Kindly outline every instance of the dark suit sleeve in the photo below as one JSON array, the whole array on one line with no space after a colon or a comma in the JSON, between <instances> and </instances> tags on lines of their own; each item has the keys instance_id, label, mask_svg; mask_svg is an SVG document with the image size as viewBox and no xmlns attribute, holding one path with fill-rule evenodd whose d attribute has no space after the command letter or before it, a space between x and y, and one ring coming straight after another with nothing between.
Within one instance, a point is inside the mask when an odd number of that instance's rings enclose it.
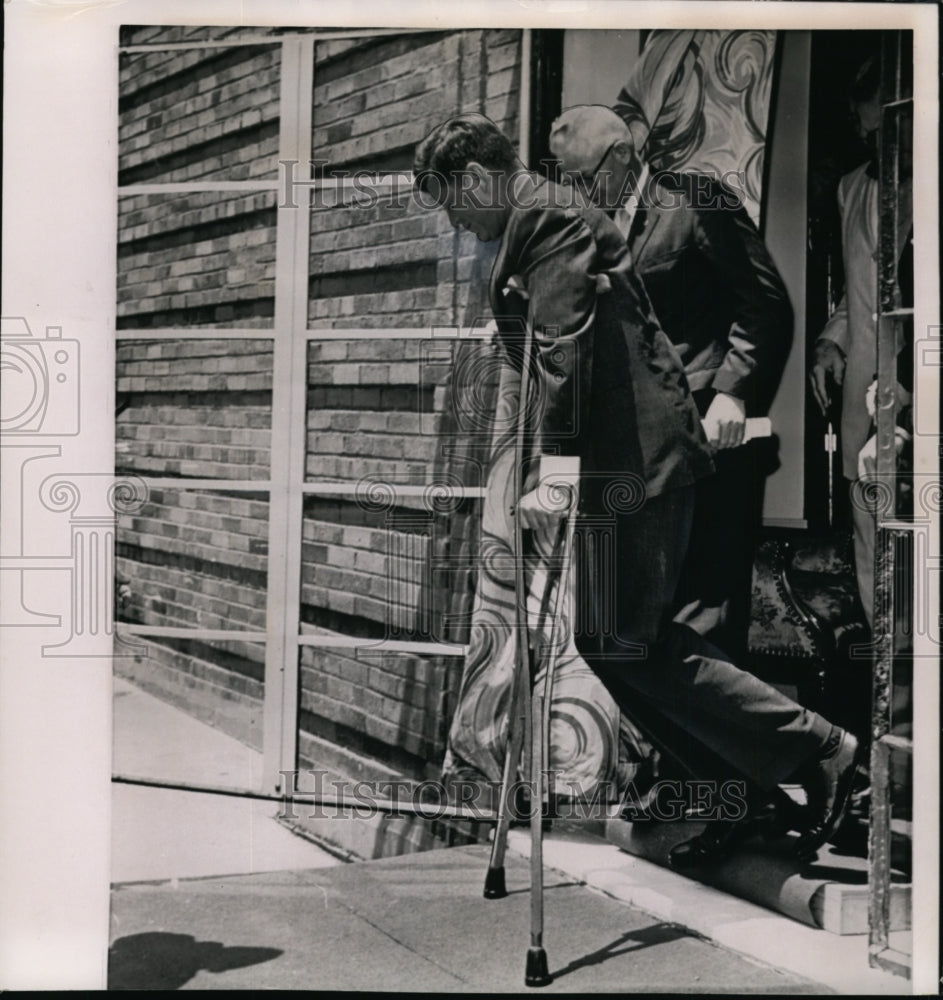
<instances>
[{"instance_id":1,"label":"dark suit sleeve","mask_svg":"<svg viewBox=\"0 0 943 1000\"><path fill-rule=\"evenodd\" d=\"M719 294L733 295L731 310L733 318L729 331L727 352L712 381L713 389L747 400L777 383L787 356L792 337L792 312L785 286L757 230L743 208L731 206L730 199L717 198L709 203L707 208L697 210L695 236L699 248L717 274Z\"/></svg>"},{"instance_id":2,"label":"dark suit sleeve","mask_svg":"<svg viewBox=\"0 0 943 1000\"><path fill-rule=\"evenodd\" d=\"M534 328L534 361L532 375L539 390L534 444L537 453L580 455L580 440L585 432L591 372L593 335L596 310L596 245L591 229L577 212L556 208L526 212L516 233L514 258L519 276L528 295L529 318Z\"/></svg>"}]
</instances>

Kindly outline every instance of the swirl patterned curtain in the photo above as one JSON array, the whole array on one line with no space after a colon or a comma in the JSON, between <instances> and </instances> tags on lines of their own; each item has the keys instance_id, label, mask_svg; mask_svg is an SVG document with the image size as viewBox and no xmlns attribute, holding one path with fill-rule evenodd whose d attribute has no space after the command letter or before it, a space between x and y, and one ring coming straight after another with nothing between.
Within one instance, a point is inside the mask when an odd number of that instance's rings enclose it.
<instances>
[{"instance_id":1,"label":"swirl patterned curtain","mask_svg":"<svg viewBox=\"0 0 943 1000\"><path fill-rule=\"evenodd\" d=\"M737 183L729 185L740 195L751 218L758 224L762 200L763 167L773 76L776 35L775 31L658 31L650 32L640 57L612 107L627 122L638 146L655 170L703 172L720 178L737 176Z\"/></svg>"},{"instance_id":2,"label":"swirl patterned curtain","mask_svg":"<svg viewBox=\"0 0 943 1000\"><path fill-rule=\"evenodd\" d=\"M508 714L516 659L513 527L510 511L515 498L514 430L520 390L519 373L499 355L494 355L500 371L494 408L494 430L480 529L477 590L472 616L469 644L458 702L451 726L444 770L446 778L483 776L492 781L500 780L508 728ZM631 777L633 768L626 774L626 765L638 764L648 751L640 746L619 764L620 715L611 697L573 647L568 615L564 613L554 641L562 642L555 667L551 713L550 764L563 790L569 786L583 794L591 795L600 781ZM533 548L525 556L529 620L534 648L546 647L551 640L551 622L541 613L552 546L549 539L535 535ZM536 682L542 679L544 663L536 662ZM560 605L568 608L567 594Z\"/></svg>"},{"instance_id":3,"label":"swirl patterned curtain","mask_svg":"<svg viewBox=\"0 0 943 1000\"><path fill-rule=\"evenodd\" d=\"M653 169L701 171L722 178L733 170L739 178L739 193L755 222L760 216L764 156L775 47L775 32L653 31L613 107L625 119ZM508 726L508 714L515 658L513 531L509 516L513 487L513 427L520 389L517 371L493 356L488 363L500 367L496 391L490 399L492 429L485 497L478 540L478 572L471 618L469 645L443 769L445 776L500 779ZM604 687L577 653L565 622L564 647L557 660L551 712L550 763L564 791L569 786L591 796L600 781L622 788L653 755L643 737L620 713ZM546 576L548 544L539 540L526 562L530 613L540 605ZM465 320L481 317L489 257L483 252L477 266ZM529 614L532 629L538 629L536 612Z\"/></svg>"}]
</instances>

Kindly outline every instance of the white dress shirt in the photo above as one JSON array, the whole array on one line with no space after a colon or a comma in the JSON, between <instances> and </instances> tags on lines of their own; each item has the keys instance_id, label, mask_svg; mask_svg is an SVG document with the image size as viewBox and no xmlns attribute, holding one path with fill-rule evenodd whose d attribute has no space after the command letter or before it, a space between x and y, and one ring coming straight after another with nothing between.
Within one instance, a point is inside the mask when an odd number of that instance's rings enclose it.
<instances>
[{"instance_id":1,"label":"white dress shirt","mask_svg":"<svg viewBox=\"0 0 943 1000\"><path fill-rule=\"evenodd\" d=\"M647 183L649 175L649 164L645 163L637 182L636 188L627 197L623 203L614 214L613 219L622 234L623 238L627 240L640 202L640 193Z\"/></svg>"}]
</instances>

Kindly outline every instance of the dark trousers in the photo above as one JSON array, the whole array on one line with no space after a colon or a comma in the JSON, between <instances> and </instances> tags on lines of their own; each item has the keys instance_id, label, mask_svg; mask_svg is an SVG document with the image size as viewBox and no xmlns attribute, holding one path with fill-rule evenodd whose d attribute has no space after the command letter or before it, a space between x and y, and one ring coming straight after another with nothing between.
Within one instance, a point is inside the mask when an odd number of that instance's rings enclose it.
<instances>
[{"instance_id":1,"label":"dark trousers","mask_svg":"<svg viewBox=\"0 0 943 1000\"><path fill-rule=\"evenodd\" d=\"M831 724L732 663L728 657L687 625L673 621L674 601L687 552L695 501L694 486L646 499L636 511L613 511L591 503L587 509L601 512L582 515L577 524L577 612L575 634L578 649L625 712L645 729L644 716L654 713L692 745L685 750L694 755L699 744L762 789L772 789L824 746Z\"/></svg>"},{"instance_id":2,"label":"dark trousers","mask_svg":"<svg viewBox=\"0 0 943 1000\"><path fill-rule=\"evenodd\" d=\"M744 662L747 652L753 565L761 492L759 487L766 473L759 469L759 454L755 441L740 447L717 451L714 456L716 474L697 481L691 535L675 598L675 620L687 625L731 656L735 662Z\"/></svg>"}]
</instances>

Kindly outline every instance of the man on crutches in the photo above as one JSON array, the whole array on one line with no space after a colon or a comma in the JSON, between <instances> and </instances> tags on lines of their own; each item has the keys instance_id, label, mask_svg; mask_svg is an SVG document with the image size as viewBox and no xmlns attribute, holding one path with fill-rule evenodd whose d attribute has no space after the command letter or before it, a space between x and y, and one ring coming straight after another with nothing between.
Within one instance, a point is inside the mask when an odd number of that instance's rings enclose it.
<instances>
[{"instance_id":1,"label":"man on crutches","mask_svg":"<svg viewBox=\"0 0 943 1000\"><path fill-rule=\"evenodd\" d=\"M439 125L418 147L415 160L416 183L424 203L443 207L453 225L465 227L483 241L501 240L488 290L501 344L534 390L521 398L530 419L522 432L522 495L517 512L522 528L553 531L565 510L544 503L537 485L541 459L576 458L580 463L580 516L605 515L613 522L612 550L605 559L589 540L578 549L576 647L630 717L638 704L666 719L687 740L707 748L762 795L771 796L782 781L795 780L804 786L808 799L807 826L798 841L799 854L810 857L833 834L846 808L858 753L854 738L744 671L688 627L671 621L671 608L688 543L695 481L714 472L710 454L678 355L659 326L619 229L599 210L581 203L575 189L557 186L524 169L506 136L485 116L467 113ZM704 833L674 849L672 862L683 868L734 850L749 816L708 825ZM540 826L540 801L532 803L532 823ZM536 968L532 986L550 981ZM514 687L526 703L525 680Z\"/></svg>"}]
</instances>

